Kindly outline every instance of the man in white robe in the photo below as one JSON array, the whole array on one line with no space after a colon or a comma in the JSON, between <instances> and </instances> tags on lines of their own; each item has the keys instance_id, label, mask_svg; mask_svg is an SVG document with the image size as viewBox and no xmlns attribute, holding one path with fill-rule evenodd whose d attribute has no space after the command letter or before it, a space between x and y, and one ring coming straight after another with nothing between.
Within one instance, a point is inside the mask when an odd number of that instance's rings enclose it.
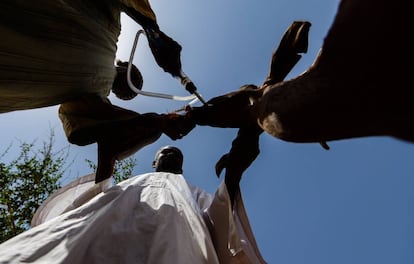
<instances>
[{"instance_id":1,"label":"man in white robe","mask_svg":"<svg viewBox=\"0 0 414 264\"><path fill-rule=\"evenodd\" d=\"M182 174L183 156L178 148L167 146L158 151L154 165L156 172L136 176L108 189L89 200L88 195L83 195L71 203L67 212L44 222L0 245L0 263L157 263L178 263L182 264L209 263L265 263L258 249L245 212L241 196L237 196L234 208L232 211L225 183L219 187L214 197L202 190L187 183ZM94 193L96 185L90 189L90 193ZM48 199L47 203L53 203L53 199ZM36 213L35 218L42 214ZM43 222L37 218L37 223Z\"/></svg>"}]
</instances>

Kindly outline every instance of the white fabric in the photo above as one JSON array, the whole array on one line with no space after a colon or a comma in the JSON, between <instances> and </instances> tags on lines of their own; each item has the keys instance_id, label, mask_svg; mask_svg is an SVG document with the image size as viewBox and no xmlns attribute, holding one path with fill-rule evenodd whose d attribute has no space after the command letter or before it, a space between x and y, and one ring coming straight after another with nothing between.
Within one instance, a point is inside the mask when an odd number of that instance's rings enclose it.
<instances>
[{"instance_id":1,"label":"white fabric","mask_svg":"<svg viewBox=\"0 0 414 264\"><path fill-rule=\"evenodd\" d=\"M214 197L196 187L189 186L182 175L166 173L149 173L132 178L113 187L91 199L83 199L86 203L82 205L80 201L72 198L72 207L80 206L59 216L53 218L7 241L0 245L0 263L133 263L153 263L157 264L168 263L265 263L261 257L253 237L240 196L236 204L237 211L232 218L227 191L224 184L220 186ZM90 196L93 187L81 195L86 197ZM59 206L65 211L68 206ZM67 188L68 192L75 188ZM241 208L243 212L237 212ZM209 225L210 231L205 224Z\"/></svg>"},{"instance_id":2,"label":"white fabric","mask_svg":"<svg viewBox=\"0 0 414 264\"><path fill-rule=\"evenodd\" d=\"M47 198L43 203L36 211L32 219L31 224L32 227L36 226L53 218L60 215L65 212L76 208L85 203L101 192L106 190L112 186L112 177L98 184L95 184L95 172L77 179L58 190Z\"/></svg>"},{"instance_id":3,"label":"white fabric","mask_svg":"<svg viewBox=\"0 0 414 264\"><path fill-rule=\"evenodd\" d=\"M245 210L243 201L240 193L236 196L235 201L234 210L231 209L231 204L226 186L223 182L219 187L210 206L207 208L205 220L210 228L210 232L220 263L242 264L247 263L266 263L262 257L257 245Z\"/></svg>"}]
</instances>

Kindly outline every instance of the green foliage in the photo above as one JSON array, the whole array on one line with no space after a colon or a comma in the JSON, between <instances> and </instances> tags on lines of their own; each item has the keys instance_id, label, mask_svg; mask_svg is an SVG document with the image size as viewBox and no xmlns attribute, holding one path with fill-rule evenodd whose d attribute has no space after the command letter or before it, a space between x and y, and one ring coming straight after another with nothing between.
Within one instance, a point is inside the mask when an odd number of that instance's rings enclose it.
<instances>
[{"instance_id":1,"label":"green foliage","mask_svg":"<svg viewBox=\"0 0 414 264\"><path fill-rule=\"evenodd\" d=\"M68 155L68 148L57 151L53 151L54 135L52 131L48 142L43 142L43 146L40 150L34 151L34 143L21 143L19 156L7 164L0 161L0 243L30 228L30 222L36 210L48 196L61 187L59 181L62 177L66 169L65 166ZM0 157L1 160L8 153L10 146Z\"/></svg>"},{"instance_id":2,"label":"green foliage","mask_svg":"<svg viewBox=\"0 0 414 264\"><path fill-rule=\"evenodd\" d=\"M11 149L10 145L0 156L0 243L30 228L30 223L34 213L47 197L61 187L60 180L64 175L69 166L66 164L69 153L69 147L56 151L53 149L54 137L53 131L51 131L49 139L39 150L34 150L35 146L35 142L31 143L21 143L20 148L20 154L14 159L6 163L2 161ZM135 158L131 157L115 164L114 177L115 182L120 182L130 177L137 162ZM85 160L92 169L96 170L96 166L91 160Z\"/></svg>"},{"instance_id":3,"label":"green foliage","mask_svg":"<svg viewBox=\"0 0 414 264\"><path fill-rule=\"evenodd\" d=\"M127 179L131 177L134 168L137 164L137 160L132 157L130 157L120 161L116 161L113 176L115 182L118 183ZM96 172L97 166L95 163L88 159L84 160L87 162L88 166Z\"/></svg>"}]
</instances>

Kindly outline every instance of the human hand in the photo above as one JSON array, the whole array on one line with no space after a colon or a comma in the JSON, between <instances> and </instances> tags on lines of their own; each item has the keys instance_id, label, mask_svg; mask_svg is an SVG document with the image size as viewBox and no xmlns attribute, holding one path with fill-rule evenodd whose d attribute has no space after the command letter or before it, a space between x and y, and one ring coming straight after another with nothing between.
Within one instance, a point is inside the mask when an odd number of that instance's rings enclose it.
<instances>
[{"instance_id":1,"label":"human hand","mask_svg":"<svg viewBox=\"0 0 414 264\"><path fill-rule=\"evenodd\" d=\"M181 139L182 138L186 135L195 127L195 123L189 118L186 116L181 115L174 113L168 113L170 114L160 115L163 120L162 130L164 134L165 134L173 140Z\"/></svg>"},{"instance_id":2,"label":"human hand","mask_svg":"<svg viewBox=\"0 0 414 264\"><path fill-rule=\"evenodd\" d=\"M155 30L151 29L146 31L146 33L151 50L156 61L159 66L165 71L169 73L174 77L180 76L181 70L181 62L180 55L182 48L177 42L168 36L160 30Z\"/></svg>"}]
</instances>

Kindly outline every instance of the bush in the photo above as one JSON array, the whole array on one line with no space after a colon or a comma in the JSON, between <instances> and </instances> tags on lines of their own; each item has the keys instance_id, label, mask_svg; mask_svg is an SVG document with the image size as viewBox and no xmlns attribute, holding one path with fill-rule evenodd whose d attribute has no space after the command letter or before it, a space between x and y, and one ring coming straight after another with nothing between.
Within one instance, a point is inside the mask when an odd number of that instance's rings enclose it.
<instances>
[{"instance_id":1,"label":"bush","mask_svg":"<svg viewBox=\"0 0 414 264\"><path fill-rule=\"evenodd\" d=\"M61 187L59 181L64 175L66 168L64 167L69 153L67 148L55 152L53 151L54 135L52 131L48 142L43 142L43 146L40 150L34 151L34 143L21 143L19 156L7 164L0 161L0 243L30 228L30 222L36 210L48 196ZM8 152L11 146L0 156L1 160Z\"/></svg>"}]
</instances>

